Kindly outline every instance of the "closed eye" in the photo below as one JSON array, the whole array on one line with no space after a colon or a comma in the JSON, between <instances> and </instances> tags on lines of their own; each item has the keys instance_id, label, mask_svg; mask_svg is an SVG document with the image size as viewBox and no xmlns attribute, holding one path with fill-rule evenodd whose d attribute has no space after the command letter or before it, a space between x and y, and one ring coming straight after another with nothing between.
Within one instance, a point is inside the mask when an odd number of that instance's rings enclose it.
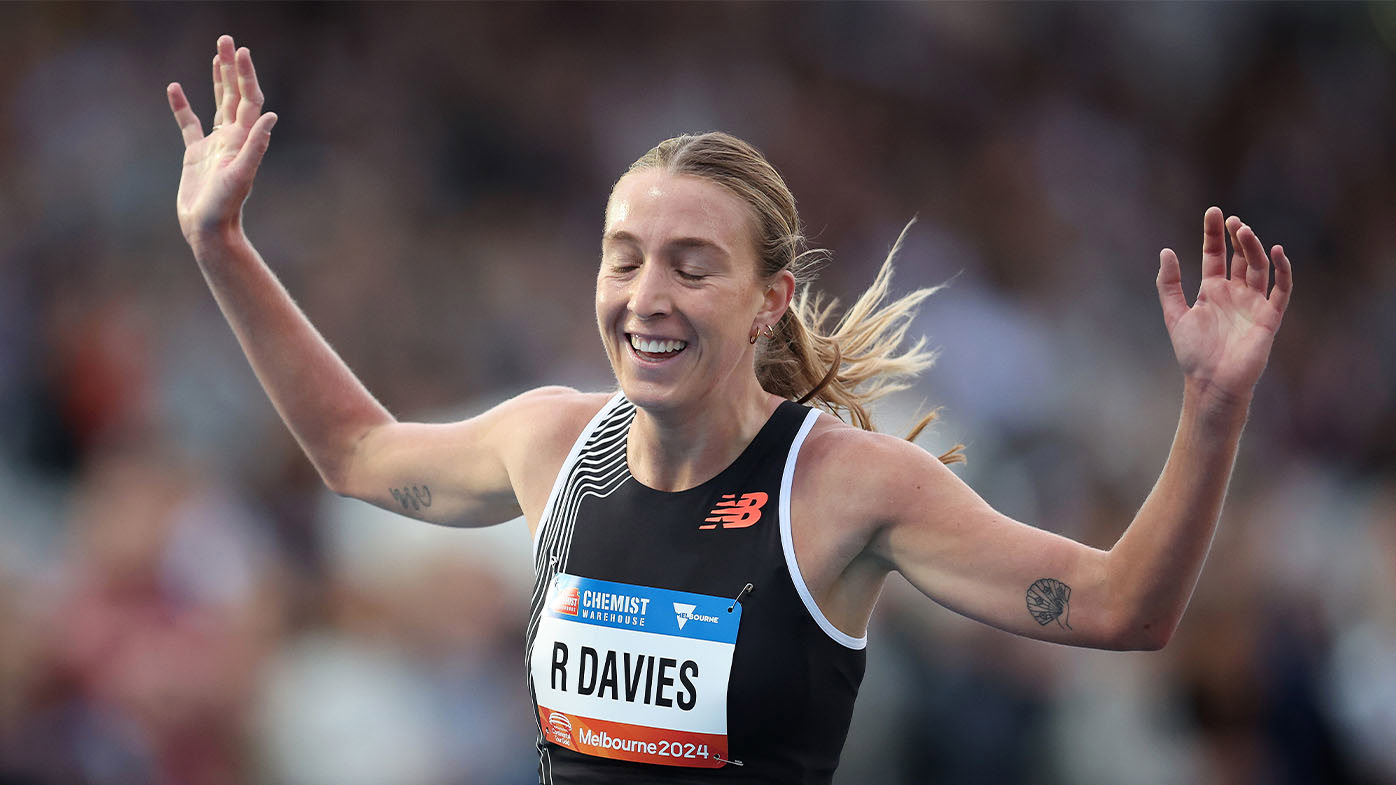
<instances>
[{"instance_id":1,"label":"closed eye","mask_svg":"<svg viewBox=\"0 0 1396 785\"><path fill-rule=\"evenodd\" d=\"M621 256L608 256L605 260L606 264L611 270L622 273L630 272L638 269L640 265L639 261L629 257Z\"/></svg>"}]
</instances>

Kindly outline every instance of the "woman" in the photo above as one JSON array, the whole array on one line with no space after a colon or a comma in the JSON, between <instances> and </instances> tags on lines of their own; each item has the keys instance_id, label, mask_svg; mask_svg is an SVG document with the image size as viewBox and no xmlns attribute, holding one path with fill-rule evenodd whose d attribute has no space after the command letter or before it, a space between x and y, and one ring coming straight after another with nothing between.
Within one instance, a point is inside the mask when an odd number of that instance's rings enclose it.
<instances>
[{"instance_id":1,"label":"woman","mask_svg":"<svg viewBox=\"0 0 1396 785\"><path fill-rule=\"evenodd\" d=\"M866 624L887 574L899 571L928 597L965 615L1020 635L1072 645L1116 649L1157 649L1166 643L1181 617L1212 539L1254 385L1262 372L1292 288L1290 263L1278 245L1267 254L1250 228L1213 207L1203 217L1203 281L1195 305L1186 303L1175 253L1163 250L1157 281L1164 319L1184 376L1184 403L1174 443L1159 480L1118 544L1104 552L1008 519L988 506L937 459L909 442L868 431L862 403L928 364L919 344L897 354L907 318L925 290L882 307L888 267L830 337L819 334L827 312L798 298L805 259L793 199L773 168L745 143L720 133L667 140L642 158L616 183L607 206L596 292L598 325L620 392L590 395L563 388L534 389L464 422L440 425L399 423L367 392L298 310L244 235L240 214L277 116L265 112L250 54L224 35L212 64L217 110L207 137L177 83L167 93L187 148L177 205L181 226L214 295L278 411L331 490L436 523L481 527L524 515L534 536L537 576L527 643L530 681L539 716L540 782L828 782L837 763L862 671ZM796 398L851 415L857 427L797 404ZM1227 277L1226 235L1234 248Z\"/></svg>"}]
</instances>

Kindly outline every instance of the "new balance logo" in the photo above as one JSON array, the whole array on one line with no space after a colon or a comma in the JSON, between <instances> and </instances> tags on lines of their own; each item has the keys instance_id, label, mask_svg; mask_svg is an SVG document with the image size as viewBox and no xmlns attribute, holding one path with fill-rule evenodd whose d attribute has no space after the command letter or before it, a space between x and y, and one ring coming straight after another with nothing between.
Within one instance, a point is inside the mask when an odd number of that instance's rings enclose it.
<instances>
[{"instance_id":1,"label":"new balance logo","mask_svg":"<svg viewBox=\"0 0 1396 785\"><path fill-rule=\"evenodd\" d=\"M761 509L768 500L768 494L762 492L744 493L739 498L734 494L723 494L722 499L711 512L699 529L715 529L719 523L723 529L743 528L751 526L761 519Z\"/></svg>"}]
</instances>

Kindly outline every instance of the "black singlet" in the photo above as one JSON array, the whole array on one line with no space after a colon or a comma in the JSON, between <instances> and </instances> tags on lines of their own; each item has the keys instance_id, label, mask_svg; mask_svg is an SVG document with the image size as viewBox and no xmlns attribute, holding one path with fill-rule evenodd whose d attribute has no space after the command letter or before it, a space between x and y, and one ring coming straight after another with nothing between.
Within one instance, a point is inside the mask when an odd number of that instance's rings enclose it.
<instances>
[{"instance_id":1,"label":"black singlet","mask_svg":"<svg viewBox=\"0 0 1396 785\"><path fill-rule=\"evenodd\" d=\"M631 477L626 460L626 440L636 407L617 393L579 436L556 481L533 542L536 576L527 637L529 683L539 721L540 785L719 782L787 785L830 782L846 738L856 694L864 672L866 639L839 632L820 612L797 569L790 533L789 493L799 448L818 414L805 406L783 402L740 456L712 480L689 490L671 493L652 490ZM702 678L713 678L712 661L687 662L685 655L702 647L731 657L725 699L726 761L714 760L710 749L645 725L625 742L625 726L590 720L582 714L662 717L652 727L673 727L704 711ZM635 627L647 623L650 630L712 631L741 594L734 646L667 637ZM553 740L575 746L584 736L593 743L673 757L674 765L627 760L576 751ZM669 660L644 649L643 640L672 643ZM720 606L687 600L679 592L722 599ZM556 629L582 630L564 643ZM720 695L707 701L708 713L724 704ZM558 712L545 704L581 700Z\"/></svg>"}]
</instances>

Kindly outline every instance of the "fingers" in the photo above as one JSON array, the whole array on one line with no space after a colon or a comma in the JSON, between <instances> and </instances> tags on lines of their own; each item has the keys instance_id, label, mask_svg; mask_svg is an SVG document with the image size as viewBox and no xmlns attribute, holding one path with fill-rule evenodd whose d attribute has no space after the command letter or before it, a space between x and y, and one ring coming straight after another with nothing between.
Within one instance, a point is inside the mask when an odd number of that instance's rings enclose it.
<instances>
[{"instance_id":1,"label":"fingers","mask_svg":"<svg viewBox=\"0 0 1396 785\"><path fill-rule=\"evenodd\" d=\"M250 129L260 116L264 98L259 86L249 49L245 47L236 50L235 59L236 82L240 97L235 121Z\"/></svg>"},{"instance_id":2,"label":"fingers","mask_svg":"<svg viewBox=\"0 0 1396 785\"><path fill-rule=\"evenodd\" d=\"M240 97L237 86L234 43L231 36L223 35L218 40L218 61L219 79L222 85L222 98L219 102L220 123L230 123L236 120Z\"/></svg>"},{"instance_id":3,"label":"fingers","mask_svg":"<svg viewBox=\"0 0 1396 785\"><path fill-rule=\"evenodd\" d=\"M1160 269L1156 280L1160 302L1166 327L1171 329L1174 323L1188 311L1188 306L1182 287L1180 267L1176 254L1170 249L1164 248L1160 254Z\"/></svg>"},{"instance_id":4,"label":"fingers","mask_svg":"<svg viewBox=\"0 0 1396 785\"><path fill-rule=\"evenodd\" d=\"M1240 241L1240 247L1244 250L1247 262L1244 280L1247 286L1259 292L1262 296L1266 294L1268 288L1270 263L1263 247L1252 229L1247 225L1243 224L1237 232L1237 236Z\"/></svg>"},{"instance_id":5,"label":"fingers","mask_svg":"<svg viewBox=\"0 0 1396 785\"><path fill-rule=\"evenodd\" d=\"M1275 273L1274 287L1269 296L1269 302L1282 314L1287 307L1293 286L1292 269L1290 262L1281 245L1275 245L1271 250L1270 257L1274 265Z\"/></svg>"},{"instance_id":6,"label":"fingers","mask_svg":"<svg viewBox=\"0 0 1396 785\"><path fill-rule=\"evenodd\" d=\"M1226 228L1231 240L1232 252L1230 270L1230 281L1237 283L1244 283L1246 275L1247 263L1246 249L1239 237L1239 232L1243 225L1239 217L1232 215L1226 222Z\"/></svg>"},{"instance_id":7,"label":"fingers","mask_svg":"<svg viewBox=\"0 0 1396 785\"><path fill-rule=\"evenodd\" d=\"M222 123L222 115L223 87L221 69L221 59L219 55L215 54L212 63L212 81L214 93L214 102L215 110L213 118L213 126L216 127Z\"/></svg>"},{"instance_id":8,"label":"fingers","mask_svg":"<svg viewBox=\"0 0 1396 785\"><path fill-rule=\"evenodd\" d=\"M1230 270L1230 284L1252 289L1265 296L1270 287L1267 300L1282 313L1287 306L1293 286L1291 263L1280 245L1272 246L1268 257L1256 233L1237 216L1231 216L1223 222L1221 209L1211 206L1204 215L1203 272L1205 277L1226 276L1226 235L1230 235L1232 250ZM1181 290L1176 257L1170 249L1163 249L1158 284L1166 322L1170 324L1187 306ZM1270 271L1273 264L1275 285L1269 287Z\"/></svg>"},{"instance_id":9,"label":"fingers","mask_svg":"<svg viewBox=\"0 0 1396 785\"><path fill-rule=\"evenodd\" d=\"M1211 277L1226 276L1226 252L1225 229L1220 208L1213 205L1204 213L1204 222L1202 259L1202 270L1204 279Z\"/></svg>"},{"instance_id":10,"label":"fingers","mask_svg":"<svg viewBox=\"0 0 1396 785\"><path fill-rule=\"evenodd\" d=\"M204 137L200 122L192 110L181 86L177 83L171 83L167 88L167 97L172 112L181 132L186 148Z\"/></svg>"},{"instance_id":11,"label":"fingers","mask_svg":"<svg viewBox=\"0 0 1396 785\"><path fill-rule=\"evenodd\" d=\"M278 118L275 113L268 112L256 120L234 162L233 166L247 176L249 180L255 173L269 146L270 133Z\"/></svg>"}]
</instances>

